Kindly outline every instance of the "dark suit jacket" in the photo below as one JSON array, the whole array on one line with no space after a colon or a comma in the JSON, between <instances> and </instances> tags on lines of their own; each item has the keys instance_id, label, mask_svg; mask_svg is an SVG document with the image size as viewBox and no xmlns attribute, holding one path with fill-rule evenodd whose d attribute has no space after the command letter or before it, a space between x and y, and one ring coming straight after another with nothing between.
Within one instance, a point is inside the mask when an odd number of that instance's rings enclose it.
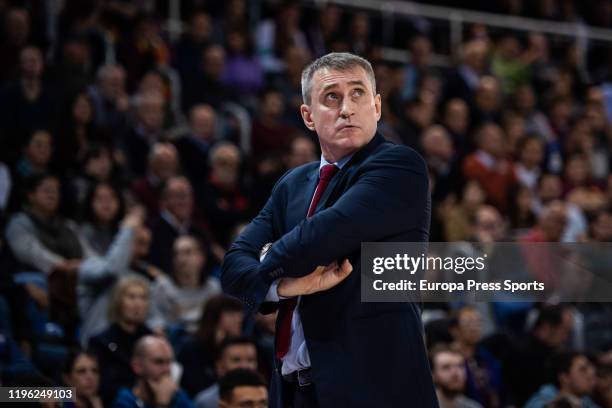
<instances>
[{"instance_id":1,"label":"dark suit jacket","mask_svg":"<svg viewBox=\"0 0 612 408\"><path fill-rule=\"evenodd\" d=\"M320 407L413 407L426 408L438 406L425 350L419 306L412 303L361 303L360 290L361 268L361 242L384 241L424 242L428 240L430 205L426 167L421 157L412 149L385 142L381 135L376 135L366 146L356 153L332 180L321 198L315 215L306 219L307 208L318 180L319 162L307 164L288 172L276 185L265 207L238 238L226 255L222 270L222 284L225 291L243 300L250 309L265 311L267 303L263 303L271 283L277 278L304 276L319 266L348 257L353 266L353 271L346 280L330 290L301 298L299 309L312 366L312 374ZM278 367L272 379L271 406L281 406L281 384ZM263 262L259 262L259 251L268 242L274 243Z\"/></svg>"}]
</instances>

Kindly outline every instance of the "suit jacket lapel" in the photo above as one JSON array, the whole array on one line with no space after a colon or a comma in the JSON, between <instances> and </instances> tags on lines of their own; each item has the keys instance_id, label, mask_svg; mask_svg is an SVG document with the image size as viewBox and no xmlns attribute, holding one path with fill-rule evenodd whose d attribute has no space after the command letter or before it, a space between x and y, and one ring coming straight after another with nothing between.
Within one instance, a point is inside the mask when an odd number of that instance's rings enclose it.
<instances>
[{"instance_id":1,"label":"suit jacket lapel","mask_svg":"<svg viewBox=\"0 0 612 408\"><path fill-rule=\"evenodd\" d=\"M375 149L385 142L384 137L378 133L376 133L373 139L365 146L353 155L353 156L343 167L330 182L326 189L317 206L316 212L317 212L332 205L346 188L343 181L346 180L359 164L363 162ZM337 191L335 190L341 189L341 191Z\"/></svg>"},{"instance_id":2,"label":"suit jacket lapel","mask_svg":"<svg viewBox=\"0 0 612 408\"><path fill-rule=\"evenodd\" d=\"M317 165L300 177L297 181L294 188L295 188L290 196L287 211L286 224L287 232L291 229L306 217L308 210L318 179L319 166L317 162Z\"/></svg>"}]
</instances>

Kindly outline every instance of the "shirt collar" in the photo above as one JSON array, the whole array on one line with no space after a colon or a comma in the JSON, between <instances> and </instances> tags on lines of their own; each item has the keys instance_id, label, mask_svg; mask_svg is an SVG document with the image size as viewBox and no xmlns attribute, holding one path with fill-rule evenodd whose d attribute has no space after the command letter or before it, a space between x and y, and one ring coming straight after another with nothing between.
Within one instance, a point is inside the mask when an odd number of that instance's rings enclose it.
<instances>
[{"instance_id":1,"label":"shirt collar","mask_svg":"<svg viewBox=\"0 0 612 408\"><path fill-rule=\"evenodd\" d=\"M329 162L321 155L320 165L319 169L320 169L324 166L330 164L336 165L339 169L342 169L345 164L353 157L354 153L349 155L348 155L336 162L332 163Z\"/></svg>"}]
</instances>

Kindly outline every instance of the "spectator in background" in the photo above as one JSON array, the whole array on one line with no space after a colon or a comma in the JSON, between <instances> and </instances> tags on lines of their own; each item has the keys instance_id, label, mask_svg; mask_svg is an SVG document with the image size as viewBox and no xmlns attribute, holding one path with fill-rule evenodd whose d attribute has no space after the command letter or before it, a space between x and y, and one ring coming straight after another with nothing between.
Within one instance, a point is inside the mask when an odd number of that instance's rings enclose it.
<instances>
[{"instance_id":1,"label":"spectator in background","mask_svg":"<svg viewBox=\"0 0 612 408\"><path fill-rule=\"evenodd\" d=\"M266 74L282 72L283 66L282 57L285 51L289 46L296 45L302 47L307 47L306 37L299 27L301 17L299 4L294 1L288 1L279 6L274 17L270 19L260 22L255 31L255 38L256 50L260 63Z\"/></svg>"},{"instance_id":2,"label":"spectator in background","mask_svg":"<svg viewBox=\"0 0 612 408\"><path fill-rule=\"evenodd\" d=\"M128 86L137 84L146 72L156 68L166 66L170 60L170 55L169 48L162 36L160 24L156 17L142 13L135 18L131 28L131 35L122 35L117 43L117 55L119 60L126 70L126 77Z\"/></svg>"},{"instance_id":3,"label":"spectator in background","mask_svg":"<svg viewBox=\"0 0 612 408\"><path fill-rule=\"evenodd\" d=\"M162 138L163 134L164 115L165 103L162 95L155 93L149 93L140 95L135 98L136 114L136 123L123 138L121 143L128 160L130 170L133 176L142 176L146 174L147 161L149 153L151 147Z\"/></svg>"},{"instance_id":4,"label":"spectator in background","mask_svg":"<svg viewBox=\"0 0 612 408\"><path fill-rule=\"evenodd\" d=\"M517 349L507 353L507 359L503 362L504 374L513 404L520 406L541 386L547 383L549 379L547 364L551 361L555 353L559 352L567 341L574 325L573 320L573 312L569 306L562 305L545 306L541 309L533 326L522 344Z\"/></svg>"},{"instance_id":5,"label":"spectator in background","mask_svg":"<svg viewBox=\"0 0 612 408\"><path fill-rule=\"evenodd\" d=\"M257 350L254 341L248 338L242 337L236 337L225 340L219 347L218 353L215 359L215 368L217 379L221 379L230 372L237 369L245 369L255 371L257 370ZM215 408L219 406L220 398L219 382L215 382L214 384L197 394L194 398L194 402L197 408Z\"/></svg>"},{"instance_id":6,"label":"spectator in background","mask_svg":"<svg viewBox=\"0 0 612 408\"><path fill-rule=\"evenodd\" d=\"M78 173L79 166L90 147L105 142L102 134L95 129L94 123L92 102L86 93L78 93L66 106L61 123L56 132L55 149L54 162L61 168L62 172L68 172L72 174Z\"/></svg>"},{"instance_id":7,"label":"spectator in background","mask_svg":"<svg viewBox=\"0 0 612 408\"><path fill-rule=\"evenodd\" d=\"M537 99L533 88L529 85L524 84L519 86L514 94L514 102L515 112L524 119L526 133L539 135L542 140L550 140L554 137L552 129L546 116L536 108Z\"/></svg>"},{"instance_id":8,"label":"spectator in background","mask_svg":"<svg viewBox=\"0 0 612 408\"><path fill-rule=\"evenodd\" d=\"M88 88L88 94L91 99L93 110L93 117L96 128L106 132L110 135L122 134L127 125L126 118L126 113L129 107L129 99L125 88L126 76L125 71L121 65L108 64L100 67L97 72L96 77L96 82Z\"/></svg>"},{"instance_id":9,"label":"spectator in background","mask_svg":"<svg viewBox=\"0 0 612 408\"><path fill-rule=\"evenodd\" d=\"M576 404L584 408L601 408L589 398L597 386L596 368L586 355L578 352L565 352L555 355L552 363L553 367L554 380L554 384L548 384L544 385L528 400L524 406L526 408L542 408L546 407L548 403L560 397L568 399L572 404Z\"/></svg>"},{"instance_id":10,"label":"spectator in background","mask_svg":"<svg viewBox=\"0 0 612 408\"><path fill-rule=\"evenodd\" d=\"M82 219L79 230L80 234L91 248L98 254L105 254L109 248L118 230L119 223L124 214L125 208L125 204L121 193L117 188L110 184L102 182L98 182L92 186L84 201Z\"/></svg>"},{"instance_id":11,"label":"spectator in background","mask_svg":"<svg viewBox=\"0 0 612 408\"><path fill-rule=\"evenodd\" d=\"M265 154L269 154L273 152L280 153L286 150L289 145L294 134L295 130L283 122L285 108L284 101L282 94L276 90L269 89L264 91L261 97L260 110L253 123L251 134L252 140L253 154L256 159Z\"/></svg>"},{"instance_id":12,"label":"spectator in background","mask_svg":"<svg viewBox=\"0 0 612 408\"><path fill-rule=\"evenodd\" d=\"M612 406L612 365L608 364L600 364L597 368L597 384L593 398L595 402L602 408Z\"/></svg>"},{"instance_id":13,"label":"spectator in background","mask_svg":"<svg viewBox=\"0 0 612 408\"><path fill-rule=\"evenodd\" d=\"M367 55L371 50L372 46L370 38L370 33L371 27L369 14L366 12L355 12L350 19L348 34L344 39L348 44L348 49L346 50L359 55Z\"/></svg>"},{"instance_id":14,"label":"spectator in background","mask_svg":"<svg viewBox=\"0 0 612 408\"><path fill-rule=\"evenodd\" d=\"M48 291L51 301L51 318L64 326L65 330L70 333L75 326L77 316L75 287L77 270L82 260L87 254L87 249L78 234L76 224L58 215L60 196L60 183L56 177L46 174L29 177L26 187L27 200L22 211L12 216L7 226L6 236L9 247L19 263L17 272L37 272L22 274L23 281L17 278L18 282L23 283L28 292L40 306L45 306L45 302L41 296L41 290Z\"/></svg>"},{"instance_id":15,"label":"spectator in background","mask_svg":"<svg viewBox=\"0 0 612 408\"><path fill-rule=\"evenodd\" d=\"M338 5L326 3L318 11L317 19L308 32L308 41L315 58L317 58L331 51L331 44L340 34L342 11Z\"/></svg>"},{"instance_id":16,"label":"spectator in background","mask_svg":"<svg viewBox=\"0 0 612 408\"><path fill-rule=\"evenodd\" d=\"M179 387L173 378L171 372L171 368L174 361L174 353L169 343L164 338L149 335L141 338L135 346L129 363L135 375L135 383L132 387L125 386L119 390L112 407L117 408L152 408L156 407L181 408L193 408L194 406L186 394Z\"/></svg>"},{"instance_id":17,"label":"spectator in background","mask_svg":"<svg viewBox=\"0 0 612 408\"><path fill-rule=\"evenodd\" d=\"M183 111L190 111L194 105L205 104L212 106L214 109L219 110L225 102L233 100L233 96L223 83L221 79L225 68L226 60L226 53L224 48L219 45L210 45L203 51L201 64L197 72L194 76L188 78L184 78L183 87Z\"/></svg>"},{"instance_id":18,"label":"spectator in background","mask_svg":"<svg viewBox=\"0 0 612 408\"><path fill-rule=\"evenodd\" d=\"M466 157L463 163L463 174L468 179L473 179L479 182L486 193L487 201L502 211L506 209L508 202L508 192L516 183L516 177L512 167L506 158L503 130L497 125L493 123L489 123L482 126L478 131L476 136L478 149L473 153Z\"/></svg>"},{"instance_id":19,"label":"spectator in background","mask_svg":"<svg viewBox=\"0 0 612 408\"><path fill-rule=\"evenodd\" d=\"M83 207L83 203L88 192L91 191L92 186L99 182L108 183L119 186L123 186L123 180L121 176L121 167L113 155L118 153L109 146L94 145L87 150L79 167L82 172L72 178L72 190L80 207Z\"/></svg>"},{"instance_id":20,"label":"spectator in background","mask_svg":"<svg viewBox=\"0 0 612 408\"><path fill-rule=\"evenodd\" d=\"M213 296L221 293L221 287L217 278L203 275L205 271L206 254L201 242L194 236L180 236L174 242L173 248L174 258L171 277L161 273L156 278L152 286L152 297L157 309L161 314L165 322L165 326L179 325L186 333L193 334L197 329L197 323L201 318L201 314L207 301Z\"/></svg>"},{"instance_id":21,"label":"spectator in background","mask_svg":"<svg viewBox=\"0 0 612 408\"><path fill-rule=\"evenodd\" d=\"M242 303L234 298L221 294L208 300L197 332L184 344L179 353L178 360L183 366L183 375L181 379L181 385L186 391L192 397L213 384L215 380L214 363L219 345L227 338L236 337L241 335L244 316Z\"/></svg>"},{"instance_id":22,"label":"spectator in background","mask_svg":"<svg viewBox=\"0 0 612 408\"><path fill-rule=\"evenodd\" d=\"M303 121L299 113L299 109L302 103L301 84L301 74L307 63L310 59L310 53L308 49L297 46L290 46L285 52L284 56L285 68L284 72L276 77L273 81L273 87L282 94L285 108L284 117L286 123L297 129L304 129Z\"/></svg>"},{"instance_id":23,"label":"spectator in background","mask_svg":"<svg viewBox=\"0 0 612 408\"><path fill-rule=\"evenodd\" d=\"M430 175L430 187L432 190L432 200L437 201L444 200L454 189L456 184L460 177L457 160L452 141L450 136L444 127L439 125L433 125L424 130L420 142L421 151L427 164Z\"/></svg>"},{"instance_id":24,"label":"spectator in background","mask_svg":"<svg viewBox=\"0 0 612 408\"><path fill-rule=\"evenodd\" d=\"M14 7L6 10L3 16L3 22L2 26L3 30L2 40L0 40L0 53L5 61L0 68L0 84L4 85L10 81L17 79L19 70L19 56L20 52L27 44L30 37L31 18L27 9Z\"/></svg>"},{"instance_id":25,"label":"spectator in background","mask_svg":"<svg viewBox=\"0 0 612 408\"><path fill-rule=\"evenodd\" d=\"M74 351L69 354L65 360L62 374L62 378L65 385L69 387L74 387L75 397L74 407L78 408L103 408L102 401L98 394L98 390L100 378L97 359L95 355L82 351Z\"/></svg>"},{"instance_id":26,"label":"spectator in background","mask_svg":"<svg viewBox=\"0 0 612 408\"><path fill-rule=\"evenodd\" d=\"M501 214L495 207L487 205L481 205L477 210L474 217L473 234L473 240L481 244L490 244L503 241L506 235L506 226Z\"/></svg>"},{"instance_id":27,"label":"spectator in background","mask_svg":"<svg viewBox=\"0 0 612 408\"><path fill-rule=\"evenodd\" d=\"M430 356L430 364L439 404L441 408L483 408L479 403L467 397L463 394L466 382L465 359L459 351L444 345L437 345L429 352Z\"/></svg>"},{"instance_id":28,"label":"spectator in background","mask_svg":"<svg viewBox=\"0 0 612 408\"><path fill-rule=\"evenodd\" d=\"M473 127L478 127L489 122L501 123L502 97L502 92L498 80L492 76L483 76L480 80L474 96L474 106L471 111L472 117L470 121Z\"/></svg>"},{"instance_id":29,"label":"spectator in background","mask_svg":"<svg viewBox=\"0 0 612 408\"><path fill-rule=\"evenodd\" d=\"M89 347L98 359L100 371L100 396L106 406L115 398L120 387L131 386L135 378L130 362L137 341L144 336L152 333L145 323L149 310L150 299L149 284L147 280L137 275L126 275L119 280L113 290L109 305L109 318L110 326L104 331L90 339Z\"/></svg>"},{"instance_id":30,"label":"spectator in background","mask_svg":"<svg viewBox=\"0 0 612 408\"><path fill-rule=\"evenodd\" d=\"M144 74L138 85L136 93L143 95L151 93L158 94L162 96L164 102L163 123L163 128L166 129L176 126L182 116L179 104L180 96L174 88L171 80L167 73L159 69L149 71Z\"/></svg>"},{"instance_id":31,"label":"spectator in background","mask_svg":"<svg viewBox=\"0 0 612 408\"><path fill-rule=\"evenodd\" d=\"M561 199L562 191L562 183L561 178L557 175L546 173L539 177L537 195L533 204L533 208L535 213L538 218L544 207L552 202ZM565 204L567 218L566 219L566 226L563 232L562 242L575 242L581 237L587 235L587 221L581 209L572 203Z\"/></svg>"},{"instance_id":32,"label":"spectator in background","mask_svg":"<svg viewBox=\"0 0 612 408\"><path fill-rule=\"evenodd\" d=\"M149 271L154 268L143 264L142 259L148 254L151 238L150 233L143 225L144 212L141 207L133 207L121 222L120 227L108 250L88 258L80 265L77 290L78 294L78 304L82 322L80 330L81 343L86 345L89 338L106 328L109 323L107 316L113 288L120 278L127 275L143 273L147 275L156 274ZM148 322L151 327L158 327L164 323L153 307L148 315Z\"/></svg>"},{"instance_id":33,"label":"spectator in background","mask_svg":"<svg viewBox=\"0 0 612 408\"><path fill-rule=\"evenodd\" d=\"M173 256L172 249L174 241L181 235L193 235L201 239L207 238L205 228L195 216L194 211L194 193L190 183L184 176L176 176L168 179L162 189L159 213L150 218L148 224L151 230L153 239L149 256L149 261L163 271L166 272L172 270Z\"/></svg>"},{"instance_id":34,"label":"spectator in background","mask_svg":"<svg viewBox=\"0 0 612 408\"><path fill-rule=\"evenodd\" d=\"M177 69L183 80L196 75L200 63L200 59L203 52L211 43L213 31L213 25L210 16L202 11L197 11L192 14L189 21L188 28L174 48L174 65Z\"/></svg>"},{"instance_id":35,"label":"spectator in background","mask_svg":"<svg viewBox=\"0 0 612 408\"><path fill-rule=\"evenodd\" d=\"M534 192L529 188L523 185L519 185L511 190L510 197L510 203L508 211L510 226L513 231L513 235L523 235L529 228L535 224L537 219L535 213L532 208L533 204Z\"/></svg>"},{"instance_id":36,"label":"spectator in background","mask_svg":"<svg viewBox=\"0 0 612 408\"><path fill-rule=\"evenodd\" d=\"M439 209L440 216L444 225L443 224L445 241L457 241L468 240L474 236L473 229L473 220L478 210L485 201L486 195L480 184L474 180L468 180L462 190L459 203L453 205L452 197L447 198L447 202L442 205Z\"/></svg>"},{"instance_id":37,"label":"spectator in background","mask_svg":"<svg viewBox=\"0 0 612 408\"><path fill-rule=\"evenodd\" d=\"M514 165L514 171L520 184L528 188L533 192L535 192L540 175L544 157L544 144L538 136L534 135L529 135L518 141L517 150L517 161Z\"/></svg>"},{"instance_id":38,"label":"spectator in background","mask_svg":"<svg viewBox=\"0 0 612 408\"><path fill-rule=\"evenodd\" d=\"M251 211L249 205L248 196L244 191L240 181L241 162L242 158L240 152L236 146L229 142L219 142L211 149L209 161L210 165L210 173L207 182L199 193L199 201L209 221L211 229L219 244L226 248L229 247L231 231L237 223L248 220Z\"/></svg>"},{"instance_id":39,"label":"spectator in background","mask_svg":"<svg viewBox=\"0 0 612 408\"><path fill-rule=\"evenodd\" d=\"M228 372L220 381L219 391L220 397L219 404L219 408L237 408L245 406L256 408L268 408L268 393L266 384L256 372L250 370L238 369Z\"/></svg>"},{"instance_id":40,"label":"spectator in background","mask_svg":"<svg viewBox=\"0 0 612 408\"><path fill-rule=\"evenodd\" d=\"M3 136L1 140L6 160L14 162L16 153L25 135L29 134L37 129L48 128L52 125L56 112L56 102L53 94L47 85L43 82L44 60L40 48L29 46L22 49L19 55L20 76L19 80L7 86L0 94L0 122L3 126Z\"/></svg>"},{"instance_id":41,"label":"spectator in background","mask_svg":"<svg viewBox=\"0 0 612 408\"><path fill-rule=\"evenodd\" d=\"M452 139L454 148L458 155L458 159L462 159L466 155L471 143L468 136L468 133L470 125L470 112L469 107L461 98L453 98L446 103L442 121L444 126L449 133Z\"/></svg>"},{"instance_id":42,"label":"spectator in background","mask_svg":"<svg viewBox=\"0 0 612 408\"><path fill-rule=\"evenodd\" d=\"M291 143L288 156L285 162L288 169L292 169L317 160L317 148L314 142L309 138L305 136L296 136Z\"/></svg>"},{"instance_id":43,"label":"spectator in background","mask_svg":"<svg viewBox=\"0 0 612 408\"><path fill-rule=\"evenodd\" d=\"M189 132L173 142L178 152L183 170L193 185L197 186L206 179L208 172L207 166L210 148L215 142L217 138L217 119L215 110L211 106L202 104L193 106L190 111L189 118Z\"/></svg>"},{"instance_id":44,"label":"spectator in background","mask_svg":"<svg viewBox=\"0 0 612 408\"><path fill-rule=\"evenodd\" d=\"M425 75L431 71L430 62L432 51L432 44L429 38L423 35L417 35L409 40L410 63L406 65L403 71L403 86L401 90L401 101L408 101L414 98L418 95L418 88Z\"/></svg>"},{"instance_id":45,"label":"spectator in background","mask_svg":"<svg viewBox=\"0 0 612 408\"><path fill-rule=\"evenodd\" d=\"M152 147L149 153L147 170L146 174L133 182L131 188L131 192L136 200L144 205L148 214L152 217L158 214L162 189L169 179L178 175L179 169L179 158L176 148L171 143L163 142L157 142Z\"/></svg>"},{"instance_id":46,"label":"spectator in background","mask_svg":"<svg viewBox=\"0 0 612 408\"><path fill-rule=\"evenodd\" d=\"M564 197L570 203L578 207L587 214L594 214L605 206L605 199L604 195L597 184L592 179L587 157L580 153L575 153L568 158L565 169L565 184L564 188L565 192Z\"/></svg>"},{"instance_id":47,"label":"spectator in background","mask_svg":"<svg viewBox=\"0 0 612 408\"><path fill-rule=\"evenodd\" d=\"M467 379L464 392L466 396L476 401L484 406L493 408L502 406L501 392L502 386L501 367L498 361L480 343L483 333L483 321L479 310L471 306L464 306L458 309L451 322L449 330L454 339L453 345L463 356L465 360L465 371Z\"/></svg>"},{"instance_id":48,"label":"spectator in background","mask_svg":"<svg viewBox=\"0 0 612 408\"><path fill-rule=\"evenodd\" d=\"M461 50L461 62L458 67L452 70L447 81L445 92L446 99L456 98L460 98L470 105L474 105L474 96L480 84L481 78L488 73L489 69L488 55L489 51L489 46L487 41L483 39L474 39L464 44Z\"/></svg>"},{"instance_id":49,"label":"spectator in background","mask_svg":"<svg viewBox=\"0 0 612 408\"><path fill-rule=\"evenodd\" d=\"M492 73L500 79L503 92L509 94L513 94L520 85L526 83L530 78L529 67L522 57L523 50L516 36L510 33L505 33L497 42L495 52L492 59L491 66Z\"/></svg>"},{"instance_id":50,"label":"spectator in background","mask_svg":"<svg viewBox=\"0 0 612 408\"><path fill-rule=\"evenodd\" d=\"M418 144L423 131L434 123L436 107L433 101L420 98L418 97L404 104L404 108L397 127L397 132L403 144L413 148L418 149Z\"/></svg>"},{"instance_id":51,"label":"spectator in background","mask_svg":"<svg viewBox=\"0 0 612 408\"><path fill-rule=\"evenodd\" d=\"M520 239L524 242L561 242L562 236L567 224L567 219L568 219L566 207L562 201L552 201L544 207L538 216L538 224L529 231Z\"/></svg>"},{"instance_id":52,"label":"spectator in background","mask_svg":"<svg viewBox=\"0 0 612 408\"><path fill-rule=\"evenodd\" d=\"M257 92L263 87L264 81L263 71L258 62L253 55L253 47L247 32L242 29L235 28L226 33L227 47L227 56L221 81L233 94L240 95L240 103L244 104L252 101Z\"/></svg>"},{"instance_id":53,"label":"spectator in background","mask_svg":"<svg viewBox=\"0 0 612 408\"><path fill-rule=\"evenodd\" d=\"M53 139L48 130L40 129L31 133L24 146L22 156L16 164L16 174L22 181L33 175L45 173L49 170L49 166L53 151Z\"/></svg>"}]
</instances>

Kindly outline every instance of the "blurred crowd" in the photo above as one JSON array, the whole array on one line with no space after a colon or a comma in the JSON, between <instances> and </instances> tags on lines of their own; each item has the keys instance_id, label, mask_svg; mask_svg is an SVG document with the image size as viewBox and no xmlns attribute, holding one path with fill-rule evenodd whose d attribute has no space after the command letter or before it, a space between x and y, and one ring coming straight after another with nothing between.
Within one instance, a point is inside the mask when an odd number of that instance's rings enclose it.
<instances>
[{"instance_id":1,"label":"blurred crowd","mask_svg":"<svg viewBox=\"0 0 612 408\"><path fill-rule=\"evenodd\" d=\"M483 24L466 25L462 45L452 50L436 24L423 18L403 18L392 36L382 36L385 20L378 14L308 2L231 0L225 1L186 0L178 2L182 25L167 25L168 0L64 0L54 12L49 2L0 0L0 215L2 234L0 253L0 373L2 385L76 386L78 407L210 407L267 406L266 383L272 368L275 315L245 315L241 303L222 294L218 278L219 266L233 239L265 203L276 180L286 171L321 157L316 136L306 129L299 114L301 70L313 59L331 51L350 51L371 60L384 107L378 131L390 141L417 149L428 163L432 201L431 241L469 241L483 245L506 241L539 242L610 242L612 238L612 75L610 44L586 43L555 35L496 30ZM467 304L425 304L424 317L432 371L442 407L612 407L612 305L604 303L566 304L501 303ZM612 26L612 6L610 1L500 0L487 2L487 11L608 27ZM384 59L383 46L408 51L407 63ZM451 51L451 64L436 64L437 53ZM482 9L482 2L462 2L468 7ZM426 2L457 7L453 1Z\"/></svg>"}]
</instances>

